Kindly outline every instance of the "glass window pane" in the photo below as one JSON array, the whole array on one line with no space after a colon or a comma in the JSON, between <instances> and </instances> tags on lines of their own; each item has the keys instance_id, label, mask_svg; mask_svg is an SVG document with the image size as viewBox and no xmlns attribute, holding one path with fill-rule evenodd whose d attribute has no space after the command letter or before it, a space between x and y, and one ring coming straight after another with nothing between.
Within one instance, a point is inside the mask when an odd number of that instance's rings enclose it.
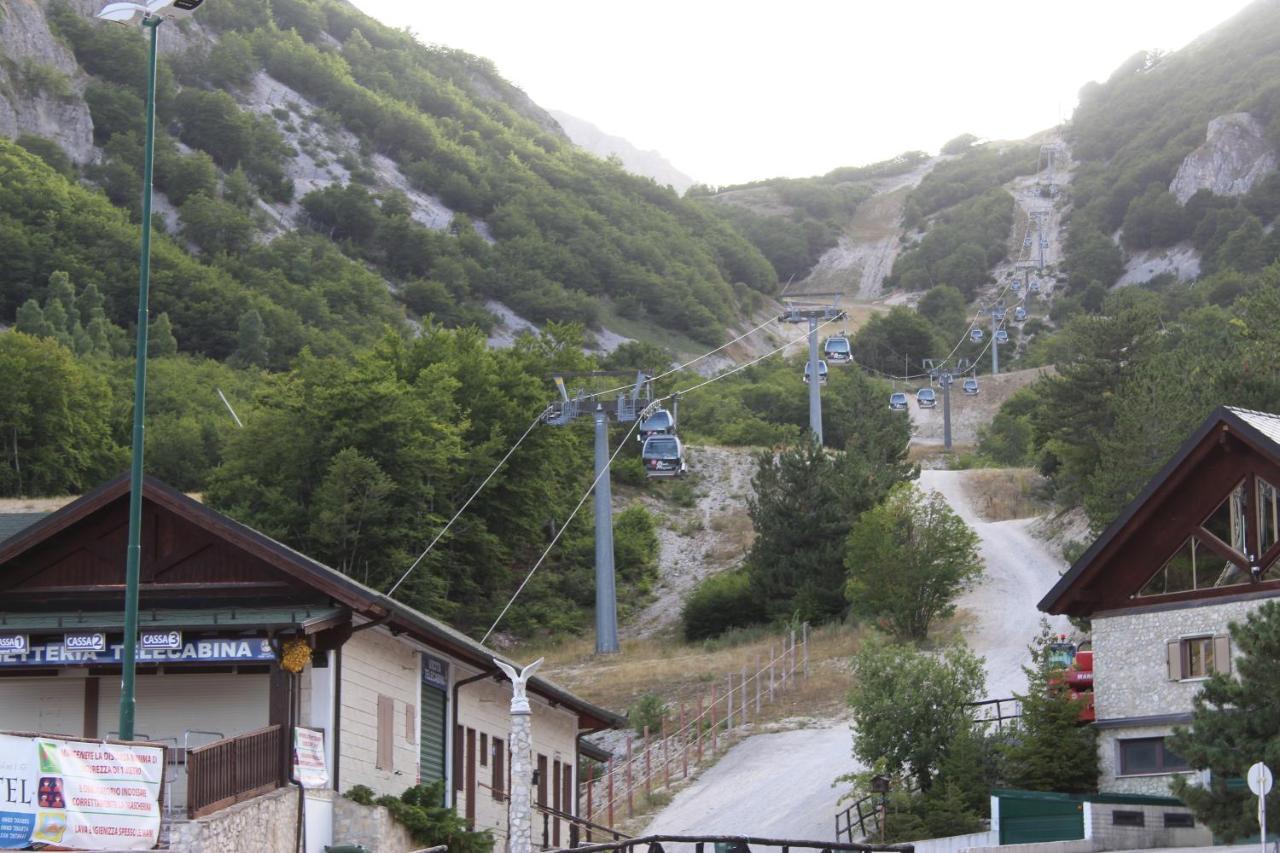
<instances>
[{"instance_id":1,"label":"glass window pane","mask_svg":"<svg viewBox=\"0 0 1280 853\"><path fill-rule=\"evenodd\" d=\"M1187 761L1181 757L1165 748L1163 738L1160 741L1163 760L1162 769L1172 771L1189 769L1189 765Z\"/></svg>"},{"instance_id":2,"label":"glass window pane","mask_svg":"<svg viewBox=\"0 0 1280 853\"><path fill-rule=\"evenodd\" d=\"M1121 774L1149 773L1156 772L1160 769L1158 752L1160 743L1159 739L1120 740Z\"/></svg>"},{"instance_id":3,"label":"glass window pane","mask_svg":"<svg viewBox=\"0 0 1280 853\"><path fill-rule=\"evenodd\" d=\"M1258 493L1258 509L1259 537L1261 548L1264 553L1277 542L1280 541L1280 501L1278 497L1276 488L1266 481L1259 479L1257 483Z\"/></svg>"},{"instance_id":4,"label":"glass window pane","mask_svg":"<svg viewBox=\"0 0 1280 853\"><path fill-rule=\"evenodd\" d=\"M1243 481L1236 485L1212 513L1203 522L1203 526L1223 543L1242 553L1245 549L1244 508L1245 487Z\"/></svg>"}]
</instances>

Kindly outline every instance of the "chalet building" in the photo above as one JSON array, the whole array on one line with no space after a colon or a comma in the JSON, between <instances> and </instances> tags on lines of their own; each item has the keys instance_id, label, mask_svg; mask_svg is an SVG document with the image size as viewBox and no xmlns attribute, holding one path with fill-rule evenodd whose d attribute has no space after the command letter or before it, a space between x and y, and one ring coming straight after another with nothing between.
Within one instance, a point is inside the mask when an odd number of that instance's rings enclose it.
<instances>
[{"instance_id":1,"label":"chalet building","mask_svg":"<svg viewBox=\"0 0 1280 853\"><path fill-rule=\"evenodd\" d=\"M1231 672L1236 653L1227 626L1280 592L1280 415L1224 407L1217 408L1040 602L1041 611L1091 619L1094 656L1094 691L1102 776L1099 785L1104 792L1167 795L1172 777L1190 772L1185 761L1165 747L1173 726L1191 721L1192 700L1204 679L1215 672Z\"/></svg>"},{"instance_id":2,"label":"chalet building","mask_svg":"<svg viewBox=\"0 0 1280 853\"><path fill-rule=\"evenodd\" d=\"M467 636L191 499L154 479L146 479L143 495L140 636L145 646L138 653L136 736L174 746L167 808L193 818L284 785L293 726L321 729L332 789L340 794L359 784L395 796L417 782L445 781L446 797L473 826L506 837L510 763L507 742L510 687L493 663L493 653ZM97 738L115 737L118 717L129 480L122 476L0 541L0 649L26 648L25 652L0 651L0 729ZM575 814L579 736L621 724L625 720L536 677L529 684L539 803L564 814ZM239 790L201 776L213 756L270 757ZM282 667L282 651L300 638L309 646L309 660L296 675Z\"/></svg>"}]
</instances>

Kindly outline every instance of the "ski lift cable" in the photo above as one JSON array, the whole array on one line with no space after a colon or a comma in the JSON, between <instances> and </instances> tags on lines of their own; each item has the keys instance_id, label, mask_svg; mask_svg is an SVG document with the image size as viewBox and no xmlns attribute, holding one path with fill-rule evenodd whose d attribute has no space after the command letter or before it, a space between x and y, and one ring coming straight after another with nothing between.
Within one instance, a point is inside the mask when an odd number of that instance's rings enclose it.
<instances>
[{"instance_id":1,"label":"ski lift cable","mask_svg":"<svg viewBox=\"0 0 1280 853\"><path fill-rule=\"evenodd\" d=\"M428 545L386 593L389 598L417 567L443 537L472 502L510 458L539 423L543 420L550 408L550 405L542 410L480 484L435 536Z\"/></svg>"},{"instance_id":2,"label":"ski lift cable","mask_svg":"<svg viewBox=\"0 0 1280 853\"><path fill-rule=\"evenodd\" d=\"M772 318L732 340L725 343L718 347L682 364L677 365L662 373L650 378L648 382L655 382L686 369L695 364L741 341L776 321L776 318ZM590 399L631 389L634 385L628 384L619 387L597 392L584 396L584 399Z\"/></svg>"},{"instance_id":3,"label":"ski lift cable","mask_svg":"<svg viewBox=\"0 0 1280 853\"><path fill-rule=\"evenodd\" d=\"M628 446L629 439L641 422L641 418L637 417L609 458L608 462L594 478L566 520L559 528L552 540L547 546L480 641L482 645L492 633L539 568L553 549L592 493L603 476L609 473L614 460L624 447Z\"/></svg>"},{"instance_id":4,"label":"ski lift cable","mask_svg":"<svg viewBox=\"0 0 1280 853\"><path fill-rule=\"evenodd\" d=\"M480 641L482 645L492 633L562 536L595 488L603 475L609 471L615 458L628 443L631 436L650 411L658 404L678 395L682 396L747 368L783 351L788 347L808 339L809 332L802 335L757 358L728 370L697 384L652 401L636 419L609 458L609 463L592 481L571 513L526 576ZM834 322L841 318L833 318L817 325L815 330Z\"/></svg>"}]
</instances>

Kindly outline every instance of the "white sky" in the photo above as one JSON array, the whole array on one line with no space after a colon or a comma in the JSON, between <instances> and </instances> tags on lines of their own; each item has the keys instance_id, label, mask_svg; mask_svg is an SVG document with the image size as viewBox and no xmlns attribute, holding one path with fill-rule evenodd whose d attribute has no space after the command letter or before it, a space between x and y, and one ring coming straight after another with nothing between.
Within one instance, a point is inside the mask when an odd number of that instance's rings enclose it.
<instances>
[{"instance_id":1,"label":"white sky","mask_svg":"<svg viewBox=\"0 0 1280 853\"><path fill-rule=\"evenodd\" d=\"M945 141L965 131L992 138L1021 138L1070 117L1079 88L1088 80L1104 79L1125 59L1142 48L1177 49L1247 5L1248 0L1075 0L1069 3L1028 0L843 0L692 0L625 3L614 0L417 0L354 0L359 8L391 26L409 28L423 41L456 47L493 60L502 74L545 108L565 110L643 149L657 149L678 168L700 181L720 185L778 176L807 176L884 159L908 149L937 150Z\"/></svg>"}]
</instances>

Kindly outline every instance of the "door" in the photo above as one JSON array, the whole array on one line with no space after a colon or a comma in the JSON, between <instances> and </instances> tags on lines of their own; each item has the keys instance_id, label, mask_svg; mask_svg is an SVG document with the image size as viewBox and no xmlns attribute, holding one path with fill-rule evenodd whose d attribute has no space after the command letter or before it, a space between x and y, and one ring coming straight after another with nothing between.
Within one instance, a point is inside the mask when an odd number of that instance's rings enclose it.
<instances>
[{"instance_id":1,"label":"door","mask_svg":"<svg viewBox=\"0 0 1280 853\"><path fill-rule=\"evenodd\" d=\"M420 749L420 764L421 784L426 785L443 781L445 777L447 698L444 692L424 686L421 692Z\"/></svg>"}]
</instances>

